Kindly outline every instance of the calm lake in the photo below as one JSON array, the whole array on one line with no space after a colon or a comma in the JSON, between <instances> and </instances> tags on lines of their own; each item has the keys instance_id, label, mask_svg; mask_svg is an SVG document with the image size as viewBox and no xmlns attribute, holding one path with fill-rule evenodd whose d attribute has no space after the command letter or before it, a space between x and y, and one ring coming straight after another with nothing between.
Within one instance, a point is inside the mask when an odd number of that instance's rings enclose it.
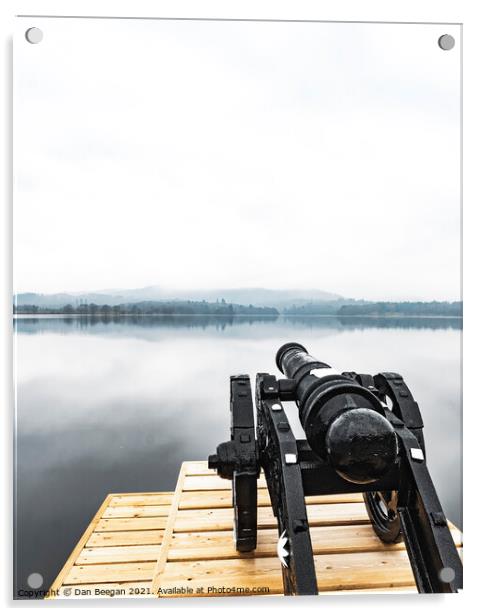
<instances>
[{"instance_id":1,"label":"calm lake","mask_svg":"<svg viewBox=\"0 0 482 616\"><path fill-rule=\"evenodd\" d=\"M429 467L447 516L461 526L461 346L462 322L458 319L396 319L317 317L305 318L123 317L113 319L55 317L15 318L16 342L17 443L16 486L16 588L28 589L26 578L35 571L44 577L43 588L48 588L108 492L163 491L174 489L181 461L205 459L229 433L229 375L238 373L277 372L273 358L280 345L291 340L303 343L314 356L339 369L370 373L388 371L401 372L420 406L424 420ZM297 419L293 408L290 417Z\"/></svg>"}]
</instances>

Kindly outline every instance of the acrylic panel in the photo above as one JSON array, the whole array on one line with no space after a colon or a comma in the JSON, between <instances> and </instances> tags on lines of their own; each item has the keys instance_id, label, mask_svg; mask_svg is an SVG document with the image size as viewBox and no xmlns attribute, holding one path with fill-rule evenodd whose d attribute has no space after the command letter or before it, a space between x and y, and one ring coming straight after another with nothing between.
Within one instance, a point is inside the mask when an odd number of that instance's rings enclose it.
<instances>
[{"instance_id":1,"label":"acrylic panel","mask_svg":"<svg viewBox=\"0 0 482 616\"><path fill-rule=\"evenodd\" d=\"M457 25L146 19L26 18L17 18L14 59L14 267L16 367L16 587L29 589L28 576L40 573L40 588L48 589L107 493L173 491L182 461L205 460L229 434L229 374L274 371L274 355L281 344L295 339L328 364L365 373L391 371L403 374L423 412L430 471L447 517L461 528L461 278L460 274L461 162L461 29ZM293 404L288 409L298 437L303 433Z\"/></svg>"}]
</instances>

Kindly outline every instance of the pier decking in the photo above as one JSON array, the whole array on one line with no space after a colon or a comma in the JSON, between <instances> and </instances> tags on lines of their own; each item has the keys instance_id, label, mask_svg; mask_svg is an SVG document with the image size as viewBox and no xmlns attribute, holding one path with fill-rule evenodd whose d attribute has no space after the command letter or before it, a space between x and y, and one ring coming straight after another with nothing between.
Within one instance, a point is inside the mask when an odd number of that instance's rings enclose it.
<instances>
[{"instance_id":1,"label":"pier decking","mask_svg":"<svg viewBox=\"0 0 482 616\"><path fill-rule=\"evenodd\" d=\"M258 547L253 554L240 554L234 549L232 536L233 516L231 505L231 483L216 476L204 462L184 462L181 468L175 492L109 494L81 538L51 587L53 598L77 598L118 596L135 598L185 596L222 596L252 594L283 594L281 566L276 554L278 535L276 521L271 510L264 477L258 481ZM380 541L371 528L361 494L310 497L306 498L319 592L416 592L414 580L403 543L388 546ZM456 545L461 546L461 532L451 524Z\"/></svg>"}]
</instances>

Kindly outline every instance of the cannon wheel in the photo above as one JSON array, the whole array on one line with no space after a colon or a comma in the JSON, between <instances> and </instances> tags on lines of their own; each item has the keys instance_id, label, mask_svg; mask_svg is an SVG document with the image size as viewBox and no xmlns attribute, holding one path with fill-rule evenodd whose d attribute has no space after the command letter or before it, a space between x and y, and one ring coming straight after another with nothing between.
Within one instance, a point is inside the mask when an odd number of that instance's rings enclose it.
<instances>
[{"instance_id":1,"label":"cannon wheel","mask_svg":"<svg viewBox=\"0 0 482 616\"><path fill-rule=\"evenodd\" d=\"M364 499L367 511L374 530L381 540L386 543L397 543L402 540L402 536L400 518L397 511L398 494L395 490L390 492L370 492L364 493Z\"/></svg>"}]
</instances>

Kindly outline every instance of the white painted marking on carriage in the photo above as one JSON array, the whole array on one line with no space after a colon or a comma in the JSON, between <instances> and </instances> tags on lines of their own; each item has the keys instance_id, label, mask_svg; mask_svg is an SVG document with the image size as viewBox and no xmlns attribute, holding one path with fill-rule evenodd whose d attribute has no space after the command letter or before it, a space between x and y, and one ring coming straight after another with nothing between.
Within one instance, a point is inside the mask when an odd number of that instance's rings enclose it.
<instances>
[{"instance_id":1,"label":"white painted marking on carriage","mask_svg":"<svg viewBox=\"0 0 482 616\"><path fill-rule=\"evenodd\" d=\"M285 548L288 543L288 539L286 536L286 531L283 531L282 535L279 538L277 545L277 554L280 561L283 567L287 568L287 564L286 559L289 555L289 551Z\"/></svg>"},{"instance_id":2,"label":"white painted marking on carriage","mask_svg":"<svg viewBox=\"0 0 482 616\"><path fill-rule=\"evenodd\" d=\"M412 459L420 461L422 461L424 460L424 456L423 451L419 448L411 448L411 451L410 449Z\"/></svg>"},{"instance_id":3,"label":"white painted marking on carriage","mask_svg":"<svg viewBox=\"0 0 482 616\"><path fill-rule=\"evenodd\" d=\"M286 464L296 464L297 462L297 454L287 454L289 453L285 454L285 460Z\"/></svg>"}]
</instances>

